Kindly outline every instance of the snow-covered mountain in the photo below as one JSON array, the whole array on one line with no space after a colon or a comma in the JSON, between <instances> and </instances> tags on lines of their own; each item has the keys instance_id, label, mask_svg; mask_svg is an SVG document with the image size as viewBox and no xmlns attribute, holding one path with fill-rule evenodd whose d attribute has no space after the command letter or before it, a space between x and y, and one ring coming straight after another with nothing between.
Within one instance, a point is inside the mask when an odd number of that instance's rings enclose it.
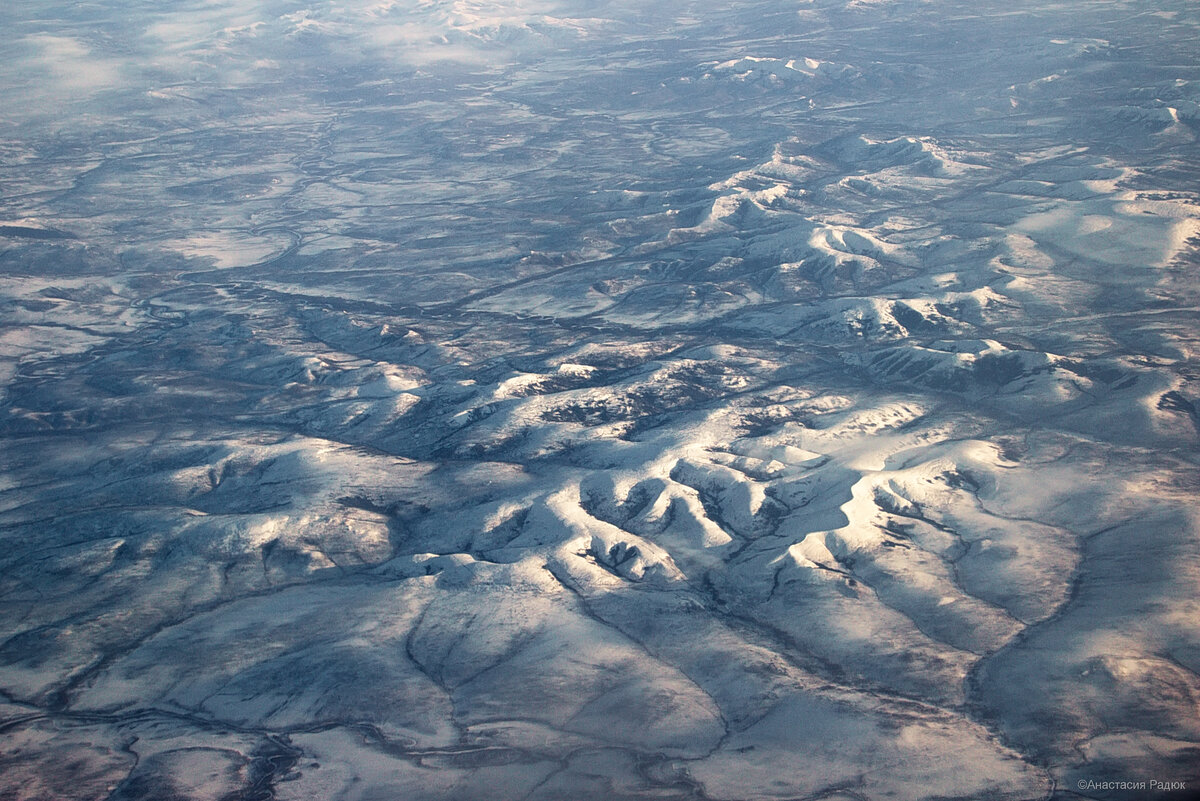
<instances>
[{"instance_id":1,"label":"snow-covered mountain","mask_svg":"<svg viewBox=\"0 0 1200 801\"><path fill-rule=\"evenodd\" d=\"M0 7L0 732L0 799L738 799L1171 799L1200 786L1200 258L1200 52L1200 7L1187 0L853 0L690 2L290 0L77 3L49 0Z\"/></svg>"}]
</instances>

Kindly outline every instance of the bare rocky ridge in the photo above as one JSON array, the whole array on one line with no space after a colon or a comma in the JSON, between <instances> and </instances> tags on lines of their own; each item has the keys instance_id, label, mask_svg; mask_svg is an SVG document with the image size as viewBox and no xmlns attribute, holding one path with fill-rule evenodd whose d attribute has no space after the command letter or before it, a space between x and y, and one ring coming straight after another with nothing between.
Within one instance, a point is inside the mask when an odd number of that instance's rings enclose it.
<instances>
[{"instance_id":1,"label":"bare rocky ridge","mask_svg":"<svg viewBox=\"0 0 1200 801\"><path fill-rule=\"evenodd\" d=\"M4 183L0 236L0 782L2 799L1132 799L1155 793L1077 789L1090 779L1200 783L1200 522L1195 511L1200 392L1197 9L1188 2L984 3L883 1L590 6L572 1L290 4L246 3L1 10Z\"/></svg>"}]
</instances>

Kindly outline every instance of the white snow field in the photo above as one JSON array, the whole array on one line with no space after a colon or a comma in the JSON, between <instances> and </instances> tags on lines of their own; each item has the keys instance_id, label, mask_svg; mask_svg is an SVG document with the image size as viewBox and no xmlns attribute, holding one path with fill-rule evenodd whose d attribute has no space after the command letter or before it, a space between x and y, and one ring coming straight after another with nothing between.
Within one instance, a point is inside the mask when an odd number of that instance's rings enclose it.
<instances>
[{"instance_id":1,"label":"white snow field","mask_svg":"<svg viewBox=\"0 0 1200 801\"><path fill-rule=\"evenodd\" d=\"M0 6L0 800L297 801L1186 801L1200 791L1200 9L1193 0L735 0L731 3L456 0L46 0Z\"/></svg>"}]
</instances>

